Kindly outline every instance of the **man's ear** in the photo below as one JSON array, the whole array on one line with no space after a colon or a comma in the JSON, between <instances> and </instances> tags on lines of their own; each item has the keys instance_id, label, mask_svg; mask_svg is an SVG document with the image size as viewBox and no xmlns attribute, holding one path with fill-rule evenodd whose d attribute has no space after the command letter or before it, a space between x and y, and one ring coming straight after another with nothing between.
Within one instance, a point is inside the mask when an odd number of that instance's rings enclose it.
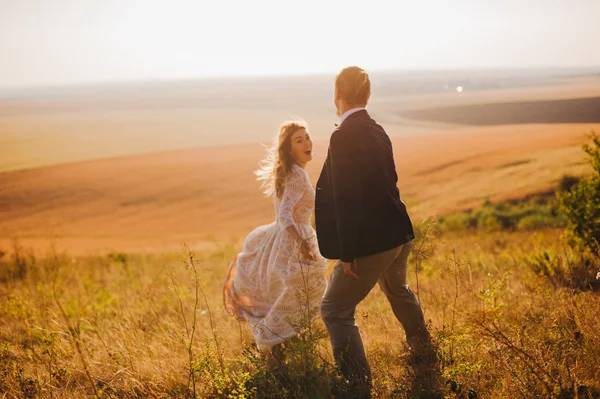
<instances>
[{"instance_id":1,"label":"man's ear","mask_svg":"<svg viewBox=\"0 0 600 399\"><path fill-rule=\"evenodd\" d=\"M367 102L370 100L371 92L369 91L367 98Z\"/></svg>"}]
</instances>

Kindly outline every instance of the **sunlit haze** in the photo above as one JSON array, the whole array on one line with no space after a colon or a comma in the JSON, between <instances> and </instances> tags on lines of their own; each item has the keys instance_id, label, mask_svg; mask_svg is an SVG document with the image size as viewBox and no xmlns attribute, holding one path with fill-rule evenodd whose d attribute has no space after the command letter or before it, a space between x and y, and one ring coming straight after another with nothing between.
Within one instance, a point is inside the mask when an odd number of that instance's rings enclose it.
<instances>
[{"instance_id":1,"label":"sunlit haze","mask_svg":"<svg viewBox=\"0 0 600 399\"><path fill-rule=\"evenodd\" d=\"M224 75L258 75L333 72L348 64L358 64L370 70L401 68L420 68L437 69L487 67L589 66L600 65L599 36L600 0L531 0L526 2L514 0L494 1L467 0L391 1L335 1L309 0L292 2L277 0L240 1L201 1L115 0L93 1L67 0L0 0L0 88L98 81L183 78Z\"/></svg>"}]
</instances>

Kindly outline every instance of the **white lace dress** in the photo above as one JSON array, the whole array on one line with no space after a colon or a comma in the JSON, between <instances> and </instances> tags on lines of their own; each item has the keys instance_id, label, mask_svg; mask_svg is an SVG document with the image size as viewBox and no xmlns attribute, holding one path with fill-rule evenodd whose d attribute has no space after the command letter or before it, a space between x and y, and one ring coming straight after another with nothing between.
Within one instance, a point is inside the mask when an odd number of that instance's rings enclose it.
<instances>
[{"instance_id":1,"label":"white lace dress","mask_svg":"<svg viewBox=\"0 0 600 399\"><path fill-rule=\"evenodd\" d=\"M275 199L276 222L258 227L247 236L241 252L231 266L223 288L224 303L228 312L240 320L248 321L259 349L267 350L295 335L319 315L321 301L326 285L324 274L326 260L319 254L315 231L310 224L310 217L314 208L315 192L304 169L295 164L283 191L282 199ZM315 261L303 258L300 252L299 245L285 229L294 224L299 234L310 242L311 247L316 257Z\"/></svg>"}]
</instances>

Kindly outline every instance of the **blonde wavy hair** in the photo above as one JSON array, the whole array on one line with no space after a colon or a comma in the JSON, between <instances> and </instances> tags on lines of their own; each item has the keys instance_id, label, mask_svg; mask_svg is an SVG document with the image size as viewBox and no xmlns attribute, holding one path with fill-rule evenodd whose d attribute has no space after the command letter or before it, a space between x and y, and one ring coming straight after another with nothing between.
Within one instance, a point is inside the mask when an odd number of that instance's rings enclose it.
<instances>
[{"instance_id":1,"label":"blonde wavy hair","mask_svg":"<svg viewBox=\"0 0 600 399\"><path fill-rule=\"evenodd\" d=\"M254 172L258 180L262 182L261 188L265 195L270 196L276 195L277 198L281 198L287 178L291 171L294 163L291 153L291 146L292 148L291 138L293 134L302 129L308 130L305 122L300 120L284 122L281 126L279 132L270 148L267 148L267 154L264 160L260 164L259 169Z\"/></svg>"}]
</instances>

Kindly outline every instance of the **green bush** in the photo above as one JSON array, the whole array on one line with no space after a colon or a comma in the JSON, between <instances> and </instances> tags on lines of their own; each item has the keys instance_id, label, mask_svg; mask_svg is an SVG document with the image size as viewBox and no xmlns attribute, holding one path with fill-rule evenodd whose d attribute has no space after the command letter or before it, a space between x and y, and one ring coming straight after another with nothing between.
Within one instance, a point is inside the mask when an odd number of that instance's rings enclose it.
<instances>
[{"instance_id":1,"label":"green bush","mask_svg":"<svg viewBox=\"0 0 600 399\"><path fill-rule=\"evenodd\" d=\"M588 159L592 167L592 171L590 176L581 180L568 191L558 194L560 205L560 210L565 216L568 222L567 227L572 243L583 250L588 250L596 256L600 255L600 139L594 131L588 136L591 141L591 145L586 143L583 147L584 151L588 154Z\"/></svg>"},{"instance_id":2,"label":"green bush","mask_svg":"<svg viewBox=\"0 0 600 399\"><path fill-rule=\"evenodd\" d=\"M27 254L15 239L13 246L13 253L9 257L6 252L0 249L0 283L4 283L13 280L23 280L35 268L36 258L30 250Z\"/></svg>"},{"instance_id":3,"label":"green bush","mask_svg":"<svg viewBox=\"0 0 600 399\"><path fill-rule=\"evenodd\" d=\"M594 259L581 253L576 253L571 249L564 249L559 252L553 249L546 249L531 254L525 258L525 261L537 275L547 278L552 285L557 286L564 286L577 289L594 289L598 287L600 283L595 277L594 266Z\"/></svg>"},{"instance_id":4,"label":"green bush","mask_svg":"<svg viewBox=\"0 0 600 399\"><path fill-rule=\"evenodd\" d=\"M569 191L574 186L580 182L581 178L576 176L568 175L564 175L559 181L558 187L558 191L563 192Z\"/></svg>"},{"instance_id":5,"label":"green bush","mask_svg":"<svg viewBox=\"0 0 600 399\"><path fill-rule=\"evenodd\" d=\"M588 155L588 159L593 169L589 177L575 181L566 177L562 179L560 185L564 190L557 193L559 216L566 220L567 234L567 243L572 245L559 253L546 250L530 256L526 261L538 275L546 277L555 285L560 285L580 289L594 289L600 284L595 275L600 265L600 138L593 132L588 136L592 144L586 144L582 147ZM538 221L530 220L521 220L521 224L534 225Z\"/></svg>"},{"instance_id":6,"label":"green bush","mask_svg":"<svg viewBox=\"0 0 600 399\"><path fill-rule=\"evenodd\" d=\"M478 230L490 232L504 230L510 231L521 230L528 231L538 229L564 227L566 223L565 217L558 212L558 204L555 196L538 195L521 201L506 201L495 203L487 201L482 205L468 212L461 212L446 216L440 219L442 227L445 231L453 231Z\"/></svg>"},{"instance_id":7,"label":"green bush","mask_svg":"<svg viewBox=\"0 0 600 399\"><path fill-rule=\"evenodd\" d=\"M453 214L440 218L440 220L443 225L445 230L450 231L464 231L473 228L477 226L477 220L469 213L463 212Z\"/></svg>"},{"instance_id":8,"label":"green bush","mask_svg":"<svg viewBox=\"0 0 600 399\"><path fill-rule=\"evenodd\" d=\"M491 232L503 230L504 226L501 220L497 216L492 213L488 214L484 214L482 217L478 218L478 223L477 228L484 231Z\"/></svg>"},{"instance_id":9,"label":"green bush","mask_svg":"<svg viewBox=\"0 0 600 399\"><path fill-rule=\"evenodd\" d=\"M546 228L553 228L560 227L564 226L564 222L562 218L557 218L556 216L540 214L534 214L523 217L519 220L516 226L517 230L524 231L531 231L538 230Z\"/></svg>"}]
</instances>

